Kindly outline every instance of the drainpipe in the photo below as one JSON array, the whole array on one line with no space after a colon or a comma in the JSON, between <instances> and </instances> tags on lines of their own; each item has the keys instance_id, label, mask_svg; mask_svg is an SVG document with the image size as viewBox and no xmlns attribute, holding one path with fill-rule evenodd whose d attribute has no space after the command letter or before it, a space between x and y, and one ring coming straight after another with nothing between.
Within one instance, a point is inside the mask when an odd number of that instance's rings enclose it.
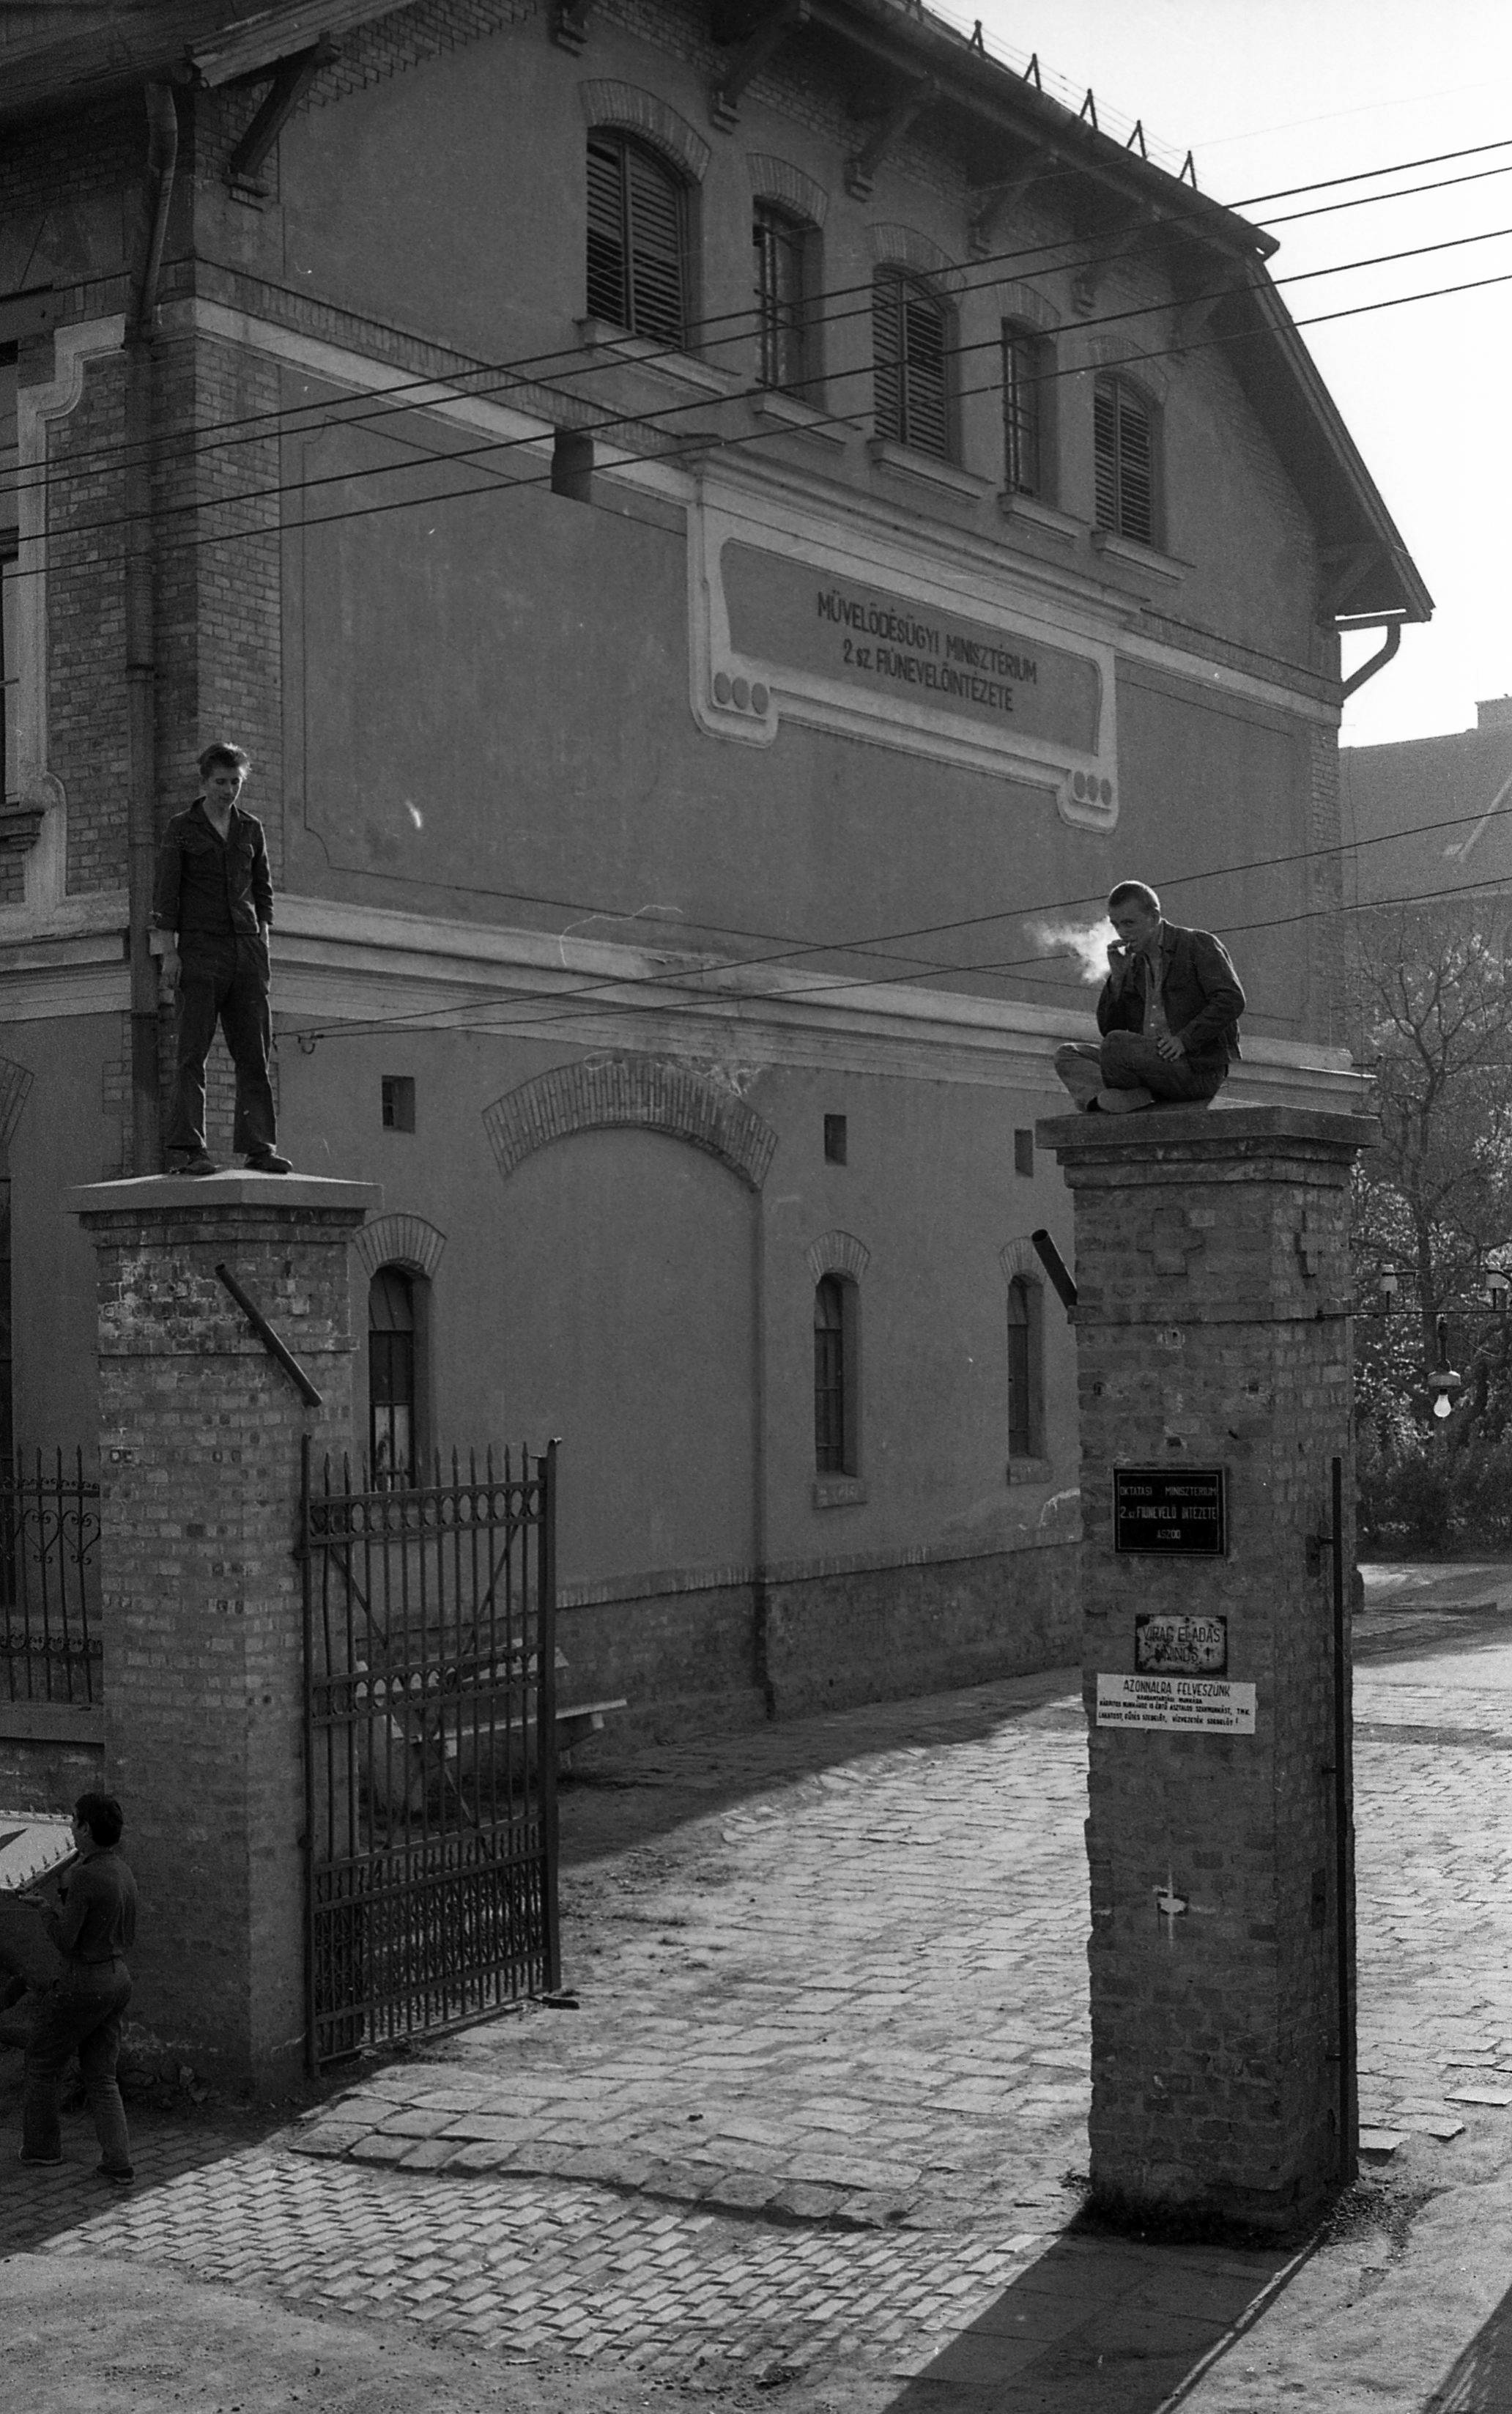
<instances>
[{"instance_id":1,"label":"drainpipe","mask_svg":"<svg viewBox=\"0 0 1512 2414\"><path fill-rule=\"evenodd\" d=\"M159 281L177 162L178 125L172 87L150 82L144 92L148 127L148 191L152 213L145 261L126 338L125 604L128 766L127 804L127 864L132 1119L131 1170L139 1176L160 1170L160 1088L158 1065L158 970L150 944L156 847L156 648L153 586L154 381L153 336Z\"/></svg>"},{"instance_id":2,"label":"drainpipe","mask_svg":"<svg viewBox=\"0 0 1512 2414\"><path fill-rule=\"evenodd\" d=\"M1380 627L1385 629L1385 641L1380 650L1369 658L1342 684L1341 700L1345 701L1393 659L1399 649L1403 621L1399 618L1388 620L1365 620L1342 625L1340 633L1352 633L1357 629Z\"/></svg>"}]
</instances>

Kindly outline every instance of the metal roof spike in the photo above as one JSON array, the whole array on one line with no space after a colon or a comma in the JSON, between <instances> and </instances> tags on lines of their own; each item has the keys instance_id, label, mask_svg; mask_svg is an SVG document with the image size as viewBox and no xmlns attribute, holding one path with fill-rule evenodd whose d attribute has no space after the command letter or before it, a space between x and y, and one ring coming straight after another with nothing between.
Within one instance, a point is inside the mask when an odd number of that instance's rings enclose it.
<instances>
[{"instance_id":1,"label":"metal roof spike","mask_svg":"<svg viewBox=\"0 0 1512 2414\"><path fill-rule=\"evenodd\" d=\"M1193 153L1189 149L1185 156L1178 180L1189 183L1193 192L1198 189Z\"/></svg>"},{"instance_id":2,"label":"metal roof spike","mask_svg":"<svg viewBox=\"0 0 1512 2414\"><path fill-rule=\"evenodd\" d=\"M982 21L978 20L974 22L972 34L971 37L971 46L985 54L986 49Z\"/></svg>"},{"instance_id":3,"label":"metal roof spike","mask_svg":"<svg viewBox=\"0 0 1512 2414\"><path fill-rule=\"evenodd\" d=\"M1125 146L1126 149L1133 149L1137 144L1141 157L1148 159L1149 156L1142 122L1137 120Z\"/></svg>"},{"instance_id":4,"label":"metal roof spike","mask_svg":"<svg viewBox=\"0 0 1512 2414\"><path fill-rule=\"evenodd\" d=\"M1089 86L1078 115L1084 121L1090 121L1094 130L1099 130L1094 93L1092 88Z\"/></svg>"},{"instance_id":5,"label":"metal roof spike","mask_svg":"<svg viewBox=\"0 0 1512 2414\"><path fill-rule=\"evenodd\" d=\"M1044 91L1037 51L1030 57L1023 72L1022 80L1027 82L1031 79L1037 90Z\"/></svg>"}]
</instances>

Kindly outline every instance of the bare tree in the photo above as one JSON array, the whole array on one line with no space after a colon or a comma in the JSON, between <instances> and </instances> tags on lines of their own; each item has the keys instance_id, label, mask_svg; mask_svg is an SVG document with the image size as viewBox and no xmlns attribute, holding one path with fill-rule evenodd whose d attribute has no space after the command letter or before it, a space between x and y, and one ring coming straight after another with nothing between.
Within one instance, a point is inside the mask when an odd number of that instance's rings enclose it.
<instances>
[{"instance_id":1,"label":"bare tree","mask_svg":"<svg viewBox=\"0 0 1512 2414\"><path fill-rule=\"evenodd\" d=\"M1359 1327L1360 1408L1377 1417L1422 1392L1422 1371L1437 1358L1439 1319L1447 1319L1468 1378L1453 1438L1463 1442L1491 1409L1500 1423L1506 1365L1505 1322L1484 1301L1487 1272L1512 1238L1512 971L1500 916L1484 905L1385 908L1360 917L1355 971L1356 998L1383 1127L1381 1145L1363 1160L1356 1180L1356 1257L1363 1308L1382 1304L1384 1275L1399 1275L1403 1313L1393 1319L1364 1315Z\"/></svg>"}]
</instances>

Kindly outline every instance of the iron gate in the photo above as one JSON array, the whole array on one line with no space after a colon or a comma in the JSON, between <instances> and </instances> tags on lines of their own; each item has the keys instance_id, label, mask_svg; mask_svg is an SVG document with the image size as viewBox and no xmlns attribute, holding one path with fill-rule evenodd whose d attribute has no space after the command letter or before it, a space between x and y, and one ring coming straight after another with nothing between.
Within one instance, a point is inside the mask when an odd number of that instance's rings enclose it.
<instances>
[{"instance_id":1,"label":"iron gate","mask_svg":"<svg viewBox=\"0 0 1512 2414\"><path fill-rule=\"evenodd\" d=\"M326 1462L317 1476L305 1441L301 1529L305 1649L308 2060L313 2070L367 2045L448 2027L559 1982L556 1827L555 1455L452 1460L448 1482L437 1460L433 1482L356 1490Z\"/></svg>"},{"instance_id":2,"label":"iron gate","mask_svg":"<svg viewBox=\"0 0 1512 2414\"><path fill-rule=\"evenodd\" d=\"M60 1448L48 1459L39 1449L29 1465L23 1453L0 1460L0 1702L98 1707L101 1700L101 1644L99 1616L99 1484L85 1478L82 1450L74 1451L70 1466Z\"/></svg>"}]
</instances>

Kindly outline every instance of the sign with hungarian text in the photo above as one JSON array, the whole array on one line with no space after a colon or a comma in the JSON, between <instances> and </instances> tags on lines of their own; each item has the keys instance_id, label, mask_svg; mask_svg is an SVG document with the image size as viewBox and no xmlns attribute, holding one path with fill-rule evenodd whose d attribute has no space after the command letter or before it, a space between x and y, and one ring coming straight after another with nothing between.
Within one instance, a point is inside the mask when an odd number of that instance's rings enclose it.
<instances>
[{"instance_id":1,"label":"sign with hungarian text","mask_svg":"<svg viewBox=\"0 0 1512 2414\"><path fill-rule=\"evenodd\" d=\"M1118 1553L1148 1553L1182 1557L1223 1557L1226 1548L1224 1469L1156 1469L1116 1468L1113 1471L1114 1498L1114 1548Z\"/></svg>"},{"instance_id":2,"label":"sign with hungarian text","mask_svg":"<svg viewBox=\"0 0 1512 2414\"><path fill-rule=\"evenodd\" d=\"M1095 1721L1099 1729L1119 1727L1212 1734L1255 1734L1256 1685L1223 1678L1158 1675L1098 1673Z\"/></svg>"}]
</instances>

